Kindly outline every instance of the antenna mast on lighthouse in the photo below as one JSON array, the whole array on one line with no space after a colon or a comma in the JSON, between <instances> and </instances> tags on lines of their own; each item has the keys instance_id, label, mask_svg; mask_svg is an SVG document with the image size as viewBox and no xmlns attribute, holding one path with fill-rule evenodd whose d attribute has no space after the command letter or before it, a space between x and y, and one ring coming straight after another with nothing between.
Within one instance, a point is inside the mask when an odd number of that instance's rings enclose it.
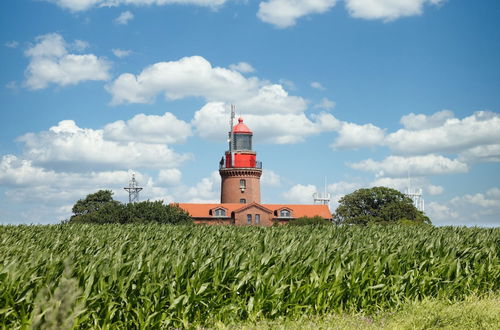
<instances>
[{"instance_id":1,"label":"antenna mast on lighthouse","mask_svg":"<svg viewBox=\"0 0 500 330\"><path fill-rule=\"evenodd\" d=\"M231 108L230 125L230 134L229 145L229 149L231 160L231 166L234 166L234 154L233 150L234 132L234 127L235 109L235 105L231 104Z\"/></svg>"}]
</instances>

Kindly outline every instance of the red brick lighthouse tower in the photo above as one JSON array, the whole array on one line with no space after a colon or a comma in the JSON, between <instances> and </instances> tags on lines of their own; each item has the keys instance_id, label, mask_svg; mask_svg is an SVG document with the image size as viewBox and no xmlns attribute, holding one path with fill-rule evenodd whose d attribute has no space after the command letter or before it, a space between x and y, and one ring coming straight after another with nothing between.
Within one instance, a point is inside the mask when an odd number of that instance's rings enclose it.
<instances>
[{"instance_id":1,"label":"red brick lighthouse tower","mask_svg":"<svg viewBox=\"0 0 500 330\"><path fill-rule=\"evenodd\" d=\"M231 130L229 133L229 150L225 152L225 157L221 159L219 171L221 178L221 203L260 203L260 178L262 174L262 164L256 160L256 152L252 150L252 139L253 133L244 123L241 117L238 120L238 124L233 127L234 109L232 107L231 120Z\"/></svg>"}]
</instances>

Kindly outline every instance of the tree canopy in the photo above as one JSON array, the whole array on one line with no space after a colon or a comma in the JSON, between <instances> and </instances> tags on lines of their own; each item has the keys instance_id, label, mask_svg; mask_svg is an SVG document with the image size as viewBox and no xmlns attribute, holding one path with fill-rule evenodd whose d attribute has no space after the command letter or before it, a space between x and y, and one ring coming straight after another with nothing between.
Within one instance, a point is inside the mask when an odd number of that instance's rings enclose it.
<instances>
[{"instance_id":1,"label":"tree canopy","mask_svg":"<svg viewBox=\"0 0 500 330\"><path fill-rule=\"evenodd\" d=\"M430 219L422 212L417 209L410 198L397 190L385 187L375 187L367 189L360 189L341 198L338 207L335 212L335 220L340 223L347 224L364 224L377 223L381 224L400 223L431 223Z\"/></svg>"},{"instance_id":2,"label":"tree canopy","mask_svg":"<svg viewBox=\"0 0 500 330\"><path fill-rule=\"evenodd\" d=\"M87 195L85 199L81 199L76 202L72 209L73 214L69 220L70 223L123 223L167 223L174 224L189 223L193 220L186 212L175 205L166 205L159 201L147 201L135 203L124 204L116 201L112 198L113 192L109 190L100 190L95 193Z\"/></svg>"}]
</instances>

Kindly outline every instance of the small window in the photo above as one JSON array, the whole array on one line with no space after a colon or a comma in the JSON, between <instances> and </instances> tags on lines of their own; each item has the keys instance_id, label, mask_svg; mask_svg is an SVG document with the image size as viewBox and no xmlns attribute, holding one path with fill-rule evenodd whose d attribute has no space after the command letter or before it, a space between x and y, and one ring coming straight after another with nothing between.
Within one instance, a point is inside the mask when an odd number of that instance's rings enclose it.
<instances>
[{"instance_id":1,"label":"small window","mask_svg":"<svg viewBox=\"0 0 500 330\"><path fill-rule=\"evenodd\" d=\"M290 217L290 211L288 210L281 210L280 213L280 217L286 218Z\"/></svg>"},{"instance_id":2,"label":"small window","mask_svg":"<svg viewBox=\"0 0 500 330\"><path fill-rule=\"evenodd\" d=\"M246 199L240 199L240 202L241 204L245 204L246 203Z\"/></svg>"},{"instance_id":3,"label":"small window","mask_svg":"<svg viewBox=\"0 0 500 330\"><path fill-rule=\"evenodd\" d=\"M244 179L240 179L240 189L245 189L246 187L246 180Z\"/></svg>"},{"instance_id":4,"label":"small window","mask_svg":"<svg viewBox=\"0 0 500 330\"><path fill-rule=\"evenodd\" d=\"M225 217L226 215L226 211L223 209L219 209L215 210L215 216L218 217Z\"/></svg>"},{"instance_id":5,"label":"small window","mask_svg":"<svg viewBox=\"0 0 500 330\"><path fill-rule=\"evenodd\" d=\"M260 224L260 214L255 214L255 224L258 224L256 225Z\"/></svg>"},{"instance_id":6,"label":"small window","mask_svg":"<svg viewBox=\"0 0 500 330\"><path fill-rule=\"evenodd\" d=\"M251 214L247 214L247 224L249 224L249 226L252 222L252 215Z\"/></svg>"}]
</instances>

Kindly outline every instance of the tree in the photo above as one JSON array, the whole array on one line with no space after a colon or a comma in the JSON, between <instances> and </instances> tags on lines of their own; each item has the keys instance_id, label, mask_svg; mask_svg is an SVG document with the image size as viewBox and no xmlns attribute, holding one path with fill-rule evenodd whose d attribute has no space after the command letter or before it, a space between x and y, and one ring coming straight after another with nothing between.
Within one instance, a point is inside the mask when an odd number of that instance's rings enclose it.
<instances>
[{"instance_id":1,"label":"tree","mask_svg":"<svg viewBox=\"0 0 500 330\"><path fill-rule=\"evenodd\" d=\"M113 192L109 190L100 190L95 193L87 195L85 199L81 199L76 202L72 209L73 215L68 222L93 223L110 223L117 222L116 220L121 218L120 213L123 213L123 206L120 202L116 201L112 198Z\"/></svg>"},{"instance_id":2,"label":"tree","mask_svg":"<svg viewBox=\"0 0 500 330\"><path fill-rule=\"evenodd\" d=\"M72 208L74 214L69 221L71 223L123 223L159 223L180 224L192 222L192 218L183 210L176 205L166 205L159 201L147 201L136 203L123 204L112 199L113 193L109 190L100 190L97 192L89 195L84 199L78 200Z\"/></svg>"},{"instance_id":3,"label":"tree","mask_svg":"<svg viewBox=\"0 0 500 330\"><path fill-rule=\"evenodd\" d=\"M336 210L335 214L335 218L339 223L348 224L362 224L377 223L381 224L400 223L404 223L409 220L415 223L431 223L429 218L415 207L411 199L397 190L385 187L375 187L367 189L360 189L341 198L339 202L339 206Z\"/></svg>"},{"instance_id":4,"label":"tree","mask_svg":"<svg viewBox=\"0 0 500 330\"><path fill-rule=\"evenodd\" d=\"M319 216L309 217L305 216L299 218L290 220L288 224L289 225L295 226L314 225L329 225L333 224L329 221Z\"/></svg>"}]
</instances>

